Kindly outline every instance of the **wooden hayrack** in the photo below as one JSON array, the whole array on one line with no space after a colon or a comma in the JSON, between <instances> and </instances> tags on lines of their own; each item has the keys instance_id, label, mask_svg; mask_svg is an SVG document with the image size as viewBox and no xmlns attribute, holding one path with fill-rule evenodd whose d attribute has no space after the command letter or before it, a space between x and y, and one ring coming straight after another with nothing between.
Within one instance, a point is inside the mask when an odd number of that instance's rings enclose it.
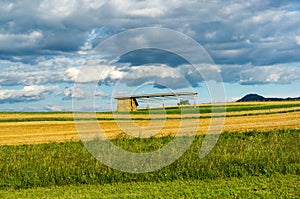
<instances>
[{"instance_id":1,"label":"wooden hayrack","mask_svg":"<svg viewBox=\"0 0 300 199\"><path fill-rule=\"evenodd\" d=\"M144 94L140 95L122 96L118 96L114 97L118 102L118 104L117 108L118 112L136 111L139 104L138 105L137 99L140 98L145 98L147 99L151 98L158 97L162 98L162 108L165 108L165 97L172 96L176 96L178 99L178 104L179 108L181 103L180 96L186 95L190 95L194 96L194 106L196 106L196 95L199 93L195 92L176 92L178 93L174 93L156 94ZM149 106L149 101L148 103L148 108Z\"/></svg>"}]
</instances>

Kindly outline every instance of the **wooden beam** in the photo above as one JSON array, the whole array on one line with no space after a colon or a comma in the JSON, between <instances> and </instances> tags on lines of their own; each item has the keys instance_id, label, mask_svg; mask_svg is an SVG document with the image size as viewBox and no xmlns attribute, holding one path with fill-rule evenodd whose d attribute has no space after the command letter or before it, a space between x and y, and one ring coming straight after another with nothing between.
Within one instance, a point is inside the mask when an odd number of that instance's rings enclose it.
<instances>
[{"instance_id":1,"label":"wooden beam","mask_svg":"<svg viewBox=\"0 0 300 199\"><path fill-rule=\"evenodd\" d=\"M114 99L124 99L137 98L141 98L158 97L174 96L189 95L196 95L199 93L195 92L176 92L178 93L173 93L151 94L134 95L128 96L115 96Z\"/></svg>"}]
</instances>

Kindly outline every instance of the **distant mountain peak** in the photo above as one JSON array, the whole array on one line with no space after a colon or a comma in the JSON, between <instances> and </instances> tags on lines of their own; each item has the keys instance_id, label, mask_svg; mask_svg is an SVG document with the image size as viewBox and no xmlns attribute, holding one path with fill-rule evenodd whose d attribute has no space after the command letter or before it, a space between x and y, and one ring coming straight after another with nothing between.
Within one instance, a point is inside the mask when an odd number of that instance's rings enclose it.
<instances>
[{"instance_id":1,"label":"distant mountain peak","mask_svg":"<svg viewBox=\"0 0 300 199\"><path fill-rule=\"evenodd\" d=\"M300 100L300 97L294 98L266 98L260 95L256 94L248 94L242 98L236 101L239 102L243 102L260 101L291 101Z\"/></svg>"},{"instance_id":2,"label":"distant mountain peak","mask_svg":"<svg viewBox=\"0 0 300 199\"><path fill-rule=\"evenodd\" d=\"M236 101L238 102L242 102L255 101L265 101L266 98L260 95L256 94L249 94L245 96L244 97Z\"/></svg>"}]
</instances>

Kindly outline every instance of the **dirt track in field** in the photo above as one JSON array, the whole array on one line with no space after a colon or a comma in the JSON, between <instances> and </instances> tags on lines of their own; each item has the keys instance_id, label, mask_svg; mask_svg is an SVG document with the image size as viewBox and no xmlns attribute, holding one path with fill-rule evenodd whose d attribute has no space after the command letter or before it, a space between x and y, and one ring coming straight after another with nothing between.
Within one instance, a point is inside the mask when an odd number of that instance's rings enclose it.
<instances>
[{"instance_id":1,"label":"dirt track in field","mask_svg":"<svg viewBox=\"0 0 300 199\"><path fill-rule=\"evenodd\" d=\"M81 121L76 124L82 124L78 127L83 129L82 135L91 138L99 137L99 131L98 124L103 130L106 136L110 138L116 137L124 132L134 136L139 136L143 137L152 136L162 136L171 134L174 135L178 132L181 134L192 134L196 132L199 134L205 134L212 119L186 119L184 120L172 119L166 120L154 120L150 121L146 120L137 120L133 121L119 120L118 122L114 121ZM37 122L4 122L0 123L0 145L7 145L30 144L45 143L55 141L55 142L78 141L79 138L74 121L41 121ZM293 112L289 113L282 113L266 115L245 116L233 117L226 117L222 131L238 132L251 130L253 129L265 131L266 130L292 128L300 128L300 112ZM52 117L58 117L61 115L47 114ZM134 116L141 118L141 115L132 115ZM243 114L243 112L236 112L236 114ZM221 119L215 119L213 121L217 122ZM220 124L216 124L211 127L216 127ZM171 115L175 117L181 117L178 115ZM254 112L256 111L247 111L247 113ZM37 115L41 117L41 113ZM227 113L227 115L234 113ZM269 110L274 111L275 109Z\"/></svg>"}]
</instances>

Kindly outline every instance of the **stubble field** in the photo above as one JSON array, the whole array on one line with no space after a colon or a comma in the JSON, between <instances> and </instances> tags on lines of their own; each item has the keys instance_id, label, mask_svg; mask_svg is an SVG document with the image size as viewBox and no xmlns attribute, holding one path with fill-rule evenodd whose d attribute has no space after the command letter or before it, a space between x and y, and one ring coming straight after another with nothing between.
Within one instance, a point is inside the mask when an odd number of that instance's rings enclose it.
<instances>
[{"instance_id":1,"label":"stubble field","mask_svg":"<svg viewBox=\"0 0 300 199\"><path fill-rule=\"evenodd\" d=\"M74 121L72 113L0 113L0 145L34 144L52 142L79 141L79 138L75 124L88 126L89 123L93 123L96 121L90 121L90 118L95 119L108 138L115 138L122 134L141 129L145 132L149 131L156 132L155 136L159 137L170 135L175 135L180 129L184 129L184 136L194 132L195 126L198 135L205 134L210 125L219 125L223 124L222 132L243 132L251 130L266 131L270 130L291 128L296 129L300 129L300 102L297 101L293 102L237 103L231 103L227 104L227 113L219 112L211 113L211 105L203 105L198 109L181 115L178 109L173 109L167 110L165 114L160 114L162 111L155 112L150 115L146 112L129 114L107 113L98 113L96 114L82 113L79 120ZM90 129L90 131L99 131L99 129Z\"/></svg>"}]
</instances>

